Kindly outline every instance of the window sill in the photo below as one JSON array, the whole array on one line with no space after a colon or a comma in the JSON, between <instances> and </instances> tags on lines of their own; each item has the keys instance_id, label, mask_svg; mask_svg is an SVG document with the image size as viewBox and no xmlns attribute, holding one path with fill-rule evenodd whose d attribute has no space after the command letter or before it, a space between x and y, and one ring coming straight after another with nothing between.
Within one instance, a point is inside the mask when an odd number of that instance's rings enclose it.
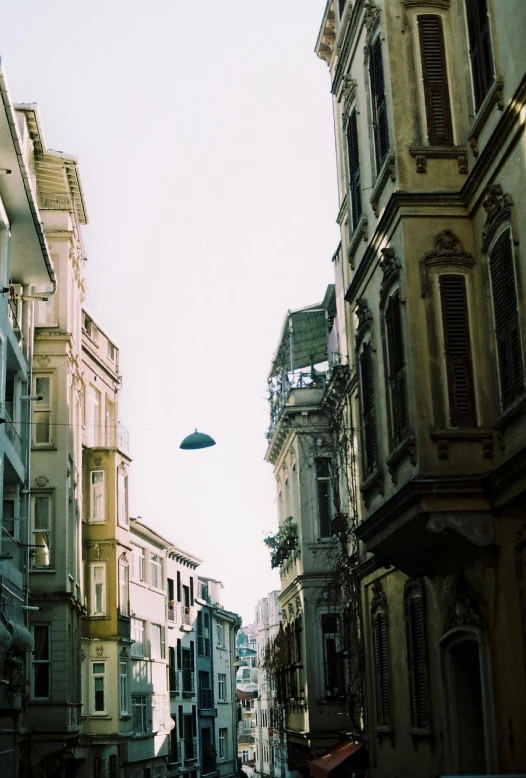
<instances>
[{"instance_id":1,"label":"window sill","mask_svg":"<svg viewBox=\"0 0 526 778\"><path fill-rule=\"evenodd\" d=\"M383 493L383 473L377 465L377 468L364 479L360 487L361 494L365 497L379 484L379 488Z\"/></svg>"},{"instance_id":2,"label":"window sill","mask_svg":"<svg viewBox=\"0 0 526 778\"><path fill-rule=\"evenodd\" d=\"M88 715L90 716L86 717L92 720L112 720L112 716L111 716L107 714L97 714L93 713Z\"/></svg>"},{"instance_id":3,"label":"window sill","mask_svg":"<svg viewBox=\"0 0 526 778\"><path fill-rule=\"evenodd\" d=\"M500 76L496 76L483 101L467 134L467 139L475 156L479 155L478 141L478 137L495 104L500 112L505 107L502 101L503 95L504 79Z\"/></svg>"},{"instance_id":4,"label":"window sill","mask_svg":"<svg viewBox=\"0 0 526 778\"><path fill-rule=\"evenodd\" d=\"M468 174L467 157L467 148L464 146L445 145L411 146L409 149L409 155L415 159L416 167L416 172L425 174L427 171L427 159L457 159L459 174Z\"/></svg>"},{"instance_id":5,"label":"window sill","mask_svg":"<svg viewBox=\"0 0 526 778\"><path fill-rule=\"evenodd\" d=\"M56 568L31 568L29 573L45 573L52 574L56 573Z\"/></svg>"},{"instance_id":6,"label":"window sill","mask_svg":"<svg viewBox=\"0 0 526 778\"><path fill-rule=\"evenodd\" d=\"M370 202L376 217L378 217L379 210L378 207L381 194L389 178L393 183L396 179L395 172L395 159L394 155L390 154L386 158L379 172L371 195Z\"/></svg>"},{"instance_id":7,"label":"window sill","mask_svg":"<svg viewBox=\"0 0 526 778\"><path fill-rule=\"evenodd\" d=\"M132 718L132 714L126 713L121 713L120 716L121 720L131 720Z\"/></svg>"}]
</instances>

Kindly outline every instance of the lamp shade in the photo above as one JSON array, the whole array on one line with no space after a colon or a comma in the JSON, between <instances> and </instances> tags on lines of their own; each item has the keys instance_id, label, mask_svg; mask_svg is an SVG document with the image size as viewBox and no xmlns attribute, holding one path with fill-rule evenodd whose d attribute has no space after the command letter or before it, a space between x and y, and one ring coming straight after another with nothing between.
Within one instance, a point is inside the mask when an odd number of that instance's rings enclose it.
<instances>
[{"instance_id":1,"label":"lamp shade","mask_svg":"<svg viewBox=\"0 0 526 778\"><path fill-rule=\"evenodd\" d=\"M212 437L204 433L200 433L196 429L193 433L185 437L181 443L180 448L185 450L202 449L216 445L216 444Z\"/></svg>"}]
</instances>

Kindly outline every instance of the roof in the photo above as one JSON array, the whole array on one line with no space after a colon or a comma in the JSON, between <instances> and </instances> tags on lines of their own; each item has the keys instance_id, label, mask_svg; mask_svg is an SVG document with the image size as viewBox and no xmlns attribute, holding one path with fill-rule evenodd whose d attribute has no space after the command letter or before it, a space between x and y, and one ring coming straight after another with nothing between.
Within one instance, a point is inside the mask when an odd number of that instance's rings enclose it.
<instances>
[{"instance_id":1,"label":"roof","mask_svg":"<svg viewBox=\"0 0 526 778\"><path fill-rule=\"evenodd\" d=\"M203 561L201 559L173 545L171 541L165 538L149 526L144 523L137 518L130 517L131 525L131 529L136 529L142 534L165 548L169 557L185 563L195 568Z\"/></svg>"},{"instance_id":2,"label":"roof","mask_svg":"<svg viewBox=\"0 0 526 778\"><path fill-rule=\"evenodd\" d=\"M343 741L338 743L318 758L309 763L309 771L311 778L327 778L330 772L336 768L362 748L363 743L352 743L347 741Z\"/></svg>"},{"instance_id":3,"label":"roof","mask_svg":"<svg viewBox=\"0 0 526 778\"><path fill-rule=\"evenodd\" d=\"M44 209L69 209L74 210L80 223L84 225L88 223L88 218L85 200L76 157L48 149L45 144L37 104L16 104L15 109L25 114L29 133L34 145L36 165L36 175L39 198L39 208Z\"/></svg>"},{"instance_id":4,"label":"roof","mask_svg":"<svg viewBox=\"0 0 526 778\"><path fill-rule=\"evenodd\" d=\"M329 284L323 300L316 304L292 311L288 311L284 319L277 348L272 361L269 377L277 373L285 366L287 371L308 367L327 361L328 329L328 317L336 314L335 303L334 284Z\"/></svg>"}]
</instances>

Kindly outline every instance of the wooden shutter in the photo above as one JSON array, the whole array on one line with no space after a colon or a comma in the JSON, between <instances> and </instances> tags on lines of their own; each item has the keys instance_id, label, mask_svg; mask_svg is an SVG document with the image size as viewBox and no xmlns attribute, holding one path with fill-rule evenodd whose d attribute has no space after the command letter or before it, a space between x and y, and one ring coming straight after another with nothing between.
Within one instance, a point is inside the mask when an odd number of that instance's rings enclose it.
<instances>
[{"instance_id":1,"label":"wooden shutter","mask_svg":"<svg viewBox=\"0 0 526 778\"><path fill-rule=\"evenodd\" d=\"M177 665L178 669L182 669L182 644L181 639L177 639L177 646L176 644L177 652Z\"/></svg>"},{"instance_id":2,"label":"wooden shutter","mask_svg":"<svg viewBox=\"0 0 526 778\"><path fill-rule=\"evenodd\" d=\"M384 75L383 70L382 45L380 36L377 36L371 47L370 56L370 77L373 113L373 125L375 141L375 147L377 170L378 173L387 156L389 149L389 139Z\"/></svg>"},{"instance_id":3,"label":"wooden shutter","mask_svg":"<svg viewBox=\"0 0 526 778\"><path fill-rule=\"evenodd\" d=\"M420 15L418 21L425 101L429 143L439 145L451 144L453 140L452 125L444 42L441 17L437 15Z\"/></svg>"},{"instance_id":4,"label":"wooden shutter","mask_svg":"<svg viewBox=\"0 0 526 778\"><path fill-rule=\"evenodd\" d=\"M193 576L190 576L189 582L190 584L190 605L193 606L194 604L194 581Z\"/></svg>"},{"instance_id":5,"label":"wooden shutter","mask_svg":"<svg viewBox=\"0 0 526 778\"><path fill-rule=\"evenodd\" d=\"M351 225L354 230L360 219L362 212L359 154L356 110L353 109L349 118L347 129L347 141L349 176L349 184L351 199Z\"/></svg>"},{"instance_id":6,"label":"wooden shutter","mask_svg":"<svg viewBox=\"0 0 526 778\"><path fill-rule=\"evenodd\" d=\"M376 705L376 722L378 726L388 726L390 722L389 705L389 683L388 660L388 632L386 615L382 610L374 615L374 646Z\"/></svg>"},{"instance_id":7,"label":"wooden shutter","mask_svg":"<svg viewBox=\"0 0 526 778\"><path fill-rule=\"evenodd\" d=\"M448 387L450 418L451 426L476 426L476 414L471 349L465 280L464 276L456 274L440 275L440 286L446 367Z\"/></svg>"},{"instance_id":8,"label":"wooden shutter","mask_svg":"<svg viewBox=\"0 0 526 778\"><path fill-rule=\"evenodd\" d=\"M407 647L412 726L416 728L425 728L429 726L427 678L427 665L423 602L420 596L408 597L406 604L406 617Z\"/></svg>"},{"instance_id":9,"label":"wooden shutter","mask_svg":"<svg viewBox=\"0 0 526 778\"><path fill-rule=\"evenodd\" d=\"M524 389L524 372L519 320L514 263L510 231L506 230L499 238L492 251L490 258L490 268L496 339L502 407L507 407Z\"/></svg>"},{"instance_id":10,"label":"wooden shutter","mask_svg":"<svg viewBox=\"0 0 526 778\"><path fill-rule=\"evenodd\" d=\"M402 441L408 429L407 403L404 350L401 315L400 295L398 290L390 298L385 312L386 324L388 371L388 379L390 399L392 444L395 446Z\"/></svg>"},{"instance_id":11,"label":"wooden shutter","mask_svg":"<svg viewBox=\"0 0 526 778\"><path fill-rule=\"evenodd\" d=\"M180 739L184 739L184 729L183 710L183 706L179 704L178 709L178 717L179 731L179 735Z\"/></svg>"},{"instance_id":12,"label":"wooden shutter","mask_svg":"<svg viewBox=\"0 0 526 778\"><path fill-rule=\"evenodd\" d=\"M181 575L180 571L176 571L176 583L177 601L181 603Z\"/></svg>"},{"instance_id":13,"label":"wooden shutter","mask_svg":"<svg viewBox=\"0 0 526 778\"><path fill-rule=\"evenodd\" d=\"M494 70L487 0L465 0L469 42L469 54L470 58L474 93L475 109L478 110L493 81Z\"/></svg>"},{"instance_id":14,"label":"wooden shutter","mask_svg":"<svg viewBox=\"0 0 526 778\"><path fill-rule=\"evenodd\" d=\"M373 371L372 348L370 343L365 343L360 354L360 372L362 420L363 460L364 470L366 474L373 472L377 464L377 444L374 388Z\"/></svg>"}]
</instances>

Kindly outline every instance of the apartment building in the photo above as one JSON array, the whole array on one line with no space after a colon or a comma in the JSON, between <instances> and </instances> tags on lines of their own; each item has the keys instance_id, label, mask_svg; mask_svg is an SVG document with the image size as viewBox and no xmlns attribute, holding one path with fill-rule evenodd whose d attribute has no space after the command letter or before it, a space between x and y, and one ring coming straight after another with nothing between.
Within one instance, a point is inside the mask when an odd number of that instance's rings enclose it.
<instances>
[{"instance_id":1,"label":"apartment building","mask_svg":"<svg viewBox=\"0 0 526 778\"><path fill-rule=\"evenodd\" d=\"M80 656L81 623L85 612L85 596L82 559L82 522L84 515L82 480L82 416L83 394L81 323L81 301L85 291L83 272L84 253L80 229L88 220L77 161L74 157L47 149L37 108L34 104L17 107L25 145L31 162L31 178L38 205L38 218L42 223L55 269L57 292L36 304L31 389L31 462L29 526L29 585L30 623L36 647L30 658L30 679L25 744L22 749L23 771L50 770L53 765L73 764L72 746L77 744L81 729L81 689ZM45 296L49 287L44 281L33 290L36 296Z\"/></svg>"},{"instance_id":2,"label":"apartment building","mask_svg":"<svg viewBox=\"0 0 526 778\"><path fill-rule=\"evenodd\" d=\"M0 422L0 443L2 507L0 522L0 759L5 775L17 775L20 765L19 748L26 750L23 732L26 725L23 714L27 701L27 656L34 648L34 639L28 628L27 619L29 562L34 563L36 553L46 555L46 542L36 534L28 520L36 503L30 499L30 458L31 378L35 317L35 306L39 304L38 291L44 289L49 290L50 299L56 290L56 274L50 246L42 229L35 175L34 148L25 112L17 110L11 99L4 74L0 68ZM37 645L46 638L45 631L36 631ZM35 678L33 673L31 691L35 693ZM45 673L42 673L42 690L46 684Z\"/></svg>"}]
</instances>

